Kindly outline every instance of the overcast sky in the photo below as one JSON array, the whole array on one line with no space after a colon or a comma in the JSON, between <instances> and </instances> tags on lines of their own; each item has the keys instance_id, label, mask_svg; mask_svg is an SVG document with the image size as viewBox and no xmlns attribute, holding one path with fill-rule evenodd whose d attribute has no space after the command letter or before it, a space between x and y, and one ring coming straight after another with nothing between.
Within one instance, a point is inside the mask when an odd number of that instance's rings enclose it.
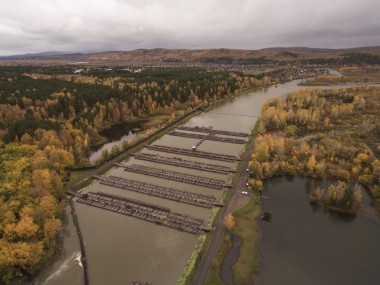
<instances>
[{"instance_id":1,"label":"overcast sky","mask_svg":"<svg viewBox=\"0 0 380 285\"><path fill-rule=\"evenodd\" d=\"M337 48L380 45L380 0L0 0L0 55L7 55L34 52L53 51L82 51L131 50L139 48L230 48L253 49L282 46L299 46Z\"/></svg>"}]
</instances>

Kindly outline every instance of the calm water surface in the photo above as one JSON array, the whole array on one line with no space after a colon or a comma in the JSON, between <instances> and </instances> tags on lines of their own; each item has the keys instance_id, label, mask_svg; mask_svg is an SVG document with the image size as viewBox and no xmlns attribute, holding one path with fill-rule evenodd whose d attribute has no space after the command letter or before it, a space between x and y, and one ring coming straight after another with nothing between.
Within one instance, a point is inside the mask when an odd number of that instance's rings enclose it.
<instances>
[{"instance_id":1,"label":"calm water surface","mask_svg":"<svg viewBox=\"0 0 380 285\"><path fill-rule=\"evenodd\" d=\"M263 210L272 214L270 223L261 221L262 239L259 249L261 254L260 271L260 285L280 284L285 285L321 285L334 285L338 284L353 285L361 284L372 285L379 284L380 276L380 222L375 215L370 219L365 215L360 214L355 217L345 217L328 211L322 208L316 208L310 205L308 201L310 194L321 181L305 178L288 179L284 178L271 179L265 186L263 194L270 198L262 201ZM370 207L368 195L364 194L362 205L366 208Z\"/></svg>"},{"instance_id":2,"label":"calm water surface","mask_svg":"<svg viewBox=\"0 0 380 285\"><path fill-rule=\"evenodd\" d=\"M95 149L93 153L90 155L89 159L90 163L95 164L96 162L101 156L103 150L106 150L110 152L113 146L119 146L125 141L132 141L139 134L133 129L140 128L140 124L137 122L135 123L127 123L119 124L110 128L106 130L101 133L102 136L106 137L109 142Z\"/></svg>"}]
</instances>

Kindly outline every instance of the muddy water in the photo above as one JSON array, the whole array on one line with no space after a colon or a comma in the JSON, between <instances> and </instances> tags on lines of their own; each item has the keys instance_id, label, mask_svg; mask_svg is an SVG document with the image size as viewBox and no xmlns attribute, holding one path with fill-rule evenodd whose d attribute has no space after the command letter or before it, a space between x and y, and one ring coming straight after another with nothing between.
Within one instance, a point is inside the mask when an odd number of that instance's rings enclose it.
<instances>
[{"instance_id":1,"label":"muddy water","mask_svg":"<svg viewBox=\"0 0 380 285\"><path fill-rule=\"evenodd\" d=\"M380 247L379 243L380 237L380 220L375 216L370 217L366 214L360 213L355 217L347 217L332 213L321 208L316 208L310 205L308 201L311 193L317 184L327 182L314 179L293 178L295 179L277 178L265 183L264 194L270 198L262 201L263 210L272 213L271 222L261 222L262 235L263 239L260 246L261 259L260 264L260 280L259 284L264 285L279 284L288 285L301 285L305 284L316 285L324 284L328 285L343 284L351 285L361 284L372 285L379 284L380 276ZM368 195L363 195L363 207L365 211L370 210Z\"/></svg>"},{"instance_id":2,"label":"muddy water","mask_svg":"<svg viewBox=\"0 0 380 285\"><path fill-rule=\"evenodd\" d=\"M198 237L193 235L134 218L81 204L75 203L85 244L89 267L89 278L91 284L128 284L133 280L148 282L157 285L169 285L174 284L182 272L193 250L198 245ZM211 126L215 128L230 131L250 132L260 114L262 104L265 100L274 96L281 96L298 88L299 80L277 86L258 90L227 99L217 104L211 111L192 118L186 125L191 126ZM212 214L212 210L164 199L106 186L95 182L83 191L101 191L130 197L168 207L176 212L202 218L206 223ZM120 168L114 168L106 175L113 175L191 192L213 195L220 199L223 195L223 190L214 189L127 172ZM230 174L224 175L144 161L135 160L131 158L126 163L144 165L222 180L229 182L231 178ZM197 150L226 154L237 155L242 151L243 145L208 141L204 141ZM153 144L186 148L190 149L199 140L165 135ZM177 155L184 159L229 166L236 167L235 163L212 161L206 159ZM154 152L143 148L142 152L154 153L169 157L173 154ZM74 272L67 272L75 280L82 273ZM70 283L58 280L54 284L61 285ZM65 241L70 243L71 236Z\"/></svg>"}]
</instances>

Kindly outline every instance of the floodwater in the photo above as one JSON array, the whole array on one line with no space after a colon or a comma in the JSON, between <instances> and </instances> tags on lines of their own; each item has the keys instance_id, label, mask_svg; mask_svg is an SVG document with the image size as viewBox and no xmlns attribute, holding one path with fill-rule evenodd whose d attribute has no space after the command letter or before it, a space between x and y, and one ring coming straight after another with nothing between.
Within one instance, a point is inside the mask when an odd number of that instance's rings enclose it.
<instances>
[{"instance_id":1,"label":"floodwater","mask_svg":"<svg viewBox=\"0 0 380 285\"><path fill-rule=\"evenodd\" d=\"M261 221L262 240L259 247L261 257L260 266L259 284L264 285L280 284L285 285L321 285L334 285L339 284L354 285L361 284L372 285L379 284L380 276L380 221L375 215L359 214L355 217L349 217L330 212L323 208L310 205L309 200L310 195L315 188L317 184L327 182L315 179L295 177L297 178L277 178L269 180L265 185L263 194L270 198L262 200L262 206L264 211L271 213L271 218L270 222ZM369 198L367 194L363 192L363 208L370 211Z\"/></svg>"},{"instance_id":2,"label":"floodwater","mask_svg":"<svg viewBox=\"0 0 380 285\"><path fill-rule=\"evenodd\" d=\"M180 276L192 252L198 246L198 237L193 235L145 221L75 202L79 222L84 239L86 253L88 261L89 279L91 285L104 284L128 284L132 281L149 282L155 285L173 285ZM296 89L300 88L299 80L272 87L260 89L242 94L233 98L228 98L217 104L208 112L191 118L185 126L211 126L215 129L244 132L249 133L260 115L262 103L267 99L276 96L282 96ZM101 191L113 194L122 195L167 207L173 211L203 219L207 225L212 214L212 210L178 202L102 185L96 181L82 191ZM140 181L191 192L213 195L219 199L223 197L225 190L219 190L128 172L121 168L113 168L107 174L133 179ZM131 164L136 164L181 172L231 182L231 174L226 175L161 164L131 158L124 163ZM239 155L243 149L243 145L209 141L204 141L198 148L198 150L224 154ZM166 134L153 144L191 149L199 140L172 136ZM53 283L57 285L74 284L68 280L82 278L82 272L70 272L62 274L62 279L58 279ZM184 159L228 166L235 168L236 164L180 155L174 155ZM172 154L155 152L143 148L142 152L159 154L163 156L172 156ZM72 236L66 238L65 243L71 243ZM51 269L51 274L55 274L57 269Z\"/></svg>"}]
</instances>

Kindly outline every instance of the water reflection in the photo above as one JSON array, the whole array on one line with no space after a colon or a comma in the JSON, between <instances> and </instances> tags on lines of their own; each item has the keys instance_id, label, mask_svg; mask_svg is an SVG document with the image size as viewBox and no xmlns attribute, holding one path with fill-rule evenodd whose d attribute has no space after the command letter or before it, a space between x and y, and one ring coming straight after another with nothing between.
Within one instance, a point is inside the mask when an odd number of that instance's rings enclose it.
<instances>
[{"instance_id":1,"label":"water reflection","mask_svg":"<svg viewBox=\"0 0 380 285\"><path fill-rule=\"evenodd\" d=\"M307 188L313 187L313 185L330 183L330 181L295 177L292 182L287 178L280 178L272 179L265 185L264 194L270 198L262 201L263 210L271 213L273 218L270 223L260 222L263 237L260 247L261 258L260 267L260 284L264 285L268 284L299 285L308 284L312 285L323 284L361 284L376 285L380 279L380 246L378 242L380 238L380 223L378 218L367 219L360 213L356 216L346 216L337 214L320 207L315 207L309 204L309 195ZM363 194L364 200L368 199L368 195Z\"/></svg>"},{"instance_id":2,"label":"water reflection","mask_svg":"<svg viewBox=\"0 0 380 285\"><path fill-rule=\"evenodd\" d=\"M101 146L94 148L94 152L90 155L89 160L94 165L101 156L103 150L110 152L113 146L119 146L125 141L132 141L138 134L138 130L139 132L141 127L139 121L134 123L127 123L119 124L107 129L99 134L106 137L109 142Z\"/></svg>"}]
</instances>

